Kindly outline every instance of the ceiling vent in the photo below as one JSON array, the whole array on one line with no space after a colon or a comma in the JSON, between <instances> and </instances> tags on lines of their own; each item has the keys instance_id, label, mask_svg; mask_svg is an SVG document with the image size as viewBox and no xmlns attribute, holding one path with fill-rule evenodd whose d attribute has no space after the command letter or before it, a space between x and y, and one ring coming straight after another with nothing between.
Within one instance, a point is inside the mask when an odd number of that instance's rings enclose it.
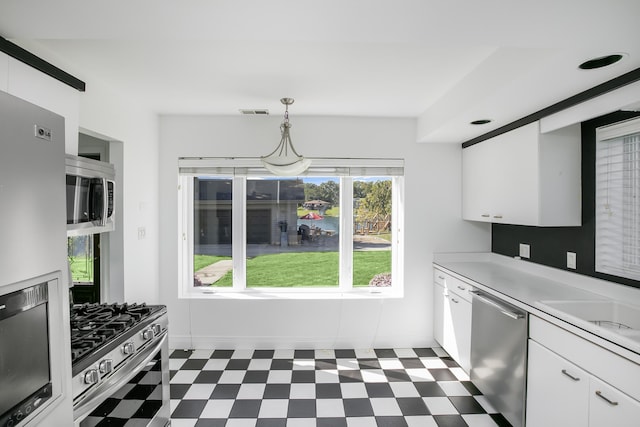
<instances>
[{"instance_id":1,"label":"ceiling vent","mask_svg":"<svg viewBox=\"0 0 640 427\"><path fill-rule=\"evenodd\" d=\"M242 115L269 115L269 113L268 109L241 109L239 110Z\"/></svg>"}]
</instances>

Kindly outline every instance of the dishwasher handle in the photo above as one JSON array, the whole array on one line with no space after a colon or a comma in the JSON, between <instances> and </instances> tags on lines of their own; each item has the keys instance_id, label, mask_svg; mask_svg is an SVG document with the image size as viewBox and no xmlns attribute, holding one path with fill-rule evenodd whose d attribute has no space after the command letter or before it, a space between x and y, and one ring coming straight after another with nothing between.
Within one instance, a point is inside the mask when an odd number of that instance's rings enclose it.
<instances>
[{"instance_id":1,"label":"dishwasher handle","mask_svg":"<svg viewBox=\"0 0 640 427\"><path fill-rule=\"evenodd\" d=\"M525 316L524 314L514 311L502 304L496 301L485 296L478 291L471 291L473 298L477 298L478 300L499 310L503 314L515 320L523 319Z\"/></svg>"}]
</instances>

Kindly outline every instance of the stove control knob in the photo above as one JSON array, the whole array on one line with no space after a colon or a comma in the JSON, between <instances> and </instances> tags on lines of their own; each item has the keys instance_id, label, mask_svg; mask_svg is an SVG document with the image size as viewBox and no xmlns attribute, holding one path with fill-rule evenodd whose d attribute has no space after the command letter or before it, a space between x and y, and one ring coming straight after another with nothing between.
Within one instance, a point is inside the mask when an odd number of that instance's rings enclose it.
<instances>
[{"instance_id":1,"label":"stove control knob","mask_svg":"<svg viewBox=\"0 0 640 427\"><path fill-rule=\"evenodd\" d=\"M100 378L99 379L99 375L98 370L94 369L88 369L84 374L84 380L85 384L94 384L98 382Z\"/></svg>"},{"instance_id":2,"label":"stove control knob","mask_svg":"<svg viewBox=\"0 0 640 427\"><path fill-rule=\"evenodd\" d=\"M135 346L133 342L128 342L122 345L122 352L125 354L133 354L135 350Z\"/></svg>"},{"instance_id":3,"label":"stove control knob","mask_svg":"<svg viewBox=\"0 0 640 427\"><path fill-rule=\"evenodd\" d=\"M159 324L152 324L151 327L153 331L156 336L161 334L162 330L162 326Z\"/></svg>"},{"instance_id":4,"label":"stove control knob","mask_svg":"<svg viewBox=\"0 0 640 427\"><path fill-rule=\"evenodd\" d=\"M152 339L154 335L154 333L152 329L151 328L144 330L141 334L143 339L146 340Z\"/></svg>"},{"instance_id":5,"label":"stove control knob","mask_svg":"<svg viewBox=\"0 0 640 427\"><path fill-rule=\"evenodd\" d=\"M99 364L99 370L101 374L107 374L113 371L113 360L111 359L103 359Z\"/></svg>"}]
</instances>

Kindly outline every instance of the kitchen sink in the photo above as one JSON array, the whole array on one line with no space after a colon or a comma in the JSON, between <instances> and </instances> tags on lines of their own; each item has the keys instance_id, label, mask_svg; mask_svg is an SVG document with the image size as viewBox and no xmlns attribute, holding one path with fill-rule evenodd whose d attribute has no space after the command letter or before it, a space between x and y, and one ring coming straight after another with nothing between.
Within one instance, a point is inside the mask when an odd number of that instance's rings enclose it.
<instances>
[{"instance_id":1,"label":"kitchen sink","mask_svg":"<svg viewBox=\"0 0 640 427\"><path fill-rule=\"evenodd\" d=\"M600 323L604 327L609 327L613 329L635 329L640 330L640 308L615 301L603 300L576 300L572 301L541 301L542 304L580 319L597 324Z\"/></svg>"},{"instance_id":2,"label":"kitchen sink","mask_svg":"<svg viewBox=\"0 0 640 427\"><path fill-rule=\"evenodd\" d=\"M538 307L550 314L567 321L579 327L630 348L640 349L640 307L635 306L612 300L547 300L538 302Z\"/></svg>"}]
</instances>

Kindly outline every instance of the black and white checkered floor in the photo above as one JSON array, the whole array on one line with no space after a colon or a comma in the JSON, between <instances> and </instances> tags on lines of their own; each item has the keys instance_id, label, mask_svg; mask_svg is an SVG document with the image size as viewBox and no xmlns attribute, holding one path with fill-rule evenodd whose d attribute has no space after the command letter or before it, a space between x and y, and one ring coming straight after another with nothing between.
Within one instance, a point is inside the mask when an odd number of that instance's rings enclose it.
<instances>
[{"instance_id":1,"label":"black and white checkered floor","mask_svg":"<svg viewBox=\"0 0 640 427\"><path fill-rule=\"evenodd\" d=\"M405 427L509 426L508 422L492 408L463 371L441 348L417 348L412 349L340 350L174 350L170 354L172 427Z\"/></svg>"}]
</instances>

